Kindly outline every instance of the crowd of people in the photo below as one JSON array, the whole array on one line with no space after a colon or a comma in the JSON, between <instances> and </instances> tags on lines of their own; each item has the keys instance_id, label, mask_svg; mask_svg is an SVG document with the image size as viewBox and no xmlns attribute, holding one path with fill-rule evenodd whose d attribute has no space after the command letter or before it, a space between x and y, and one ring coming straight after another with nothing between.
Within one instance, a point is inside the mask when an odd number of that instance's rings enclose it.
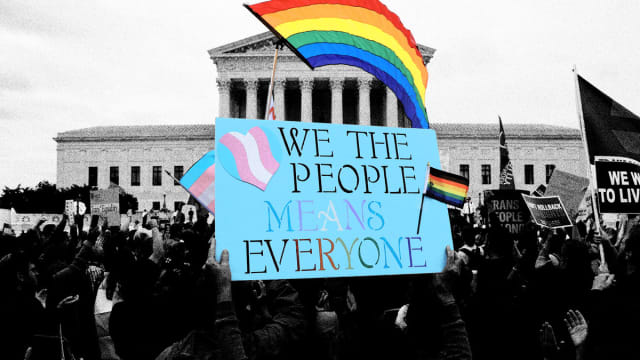
<instances>
[{"instance_id":1,"label":"crowd of people","mask_svg":"<svg viewBox=\"0 0 640 360\"><path fill-rule=\"evenodd\" d=\"M637 218L621 222L615 230L591 222L578 222L574 229L548 230L531 223L516 237L501 226L493 215L486 220L470 219L455 214L450 217L454 249L446 248L447 263L443 273L405 276L231 282L228 251L215 258L215 223L208 223L205 216L176 216L167 227L148 215L139 223L112 227L94 222L87 232L73 225L65 232L69 219L65 216L59 225L39 225L20 235L3 234L0 243L0 359L349 359L353 358L448 359L640 359L640 346L634 343L640 334L636 324L640 324L640 225Z\"/></svg>"}]
</instances>

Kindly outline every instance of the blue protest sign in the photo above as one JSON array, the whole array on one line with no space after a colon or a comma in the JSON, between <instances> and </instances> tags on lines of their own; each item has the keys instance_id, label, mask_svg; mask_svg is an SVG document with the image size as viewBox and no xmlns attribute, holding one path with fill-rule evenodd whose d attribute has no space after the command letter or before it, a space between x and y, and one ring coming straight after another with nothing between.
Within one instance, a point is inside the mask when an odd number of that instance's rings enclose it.
<instances>
[{"instance_id":1,"label":"blue protest sign","mask_svg":"<svg viewBox=\"0 0 640 360\"><path fill-rule=\"evenodd\" d=\"M439 158L435 132L431 130L275 121L217 118L216 123L216 155L215 202L217 252L228 248L233 280L278 279L406 274L440 272L445 264L445 246L452 244L448 214L446 205L430 198L425 199L419 235L416 231L427 163L439 169Z\"/></svg>"}]
</instances>

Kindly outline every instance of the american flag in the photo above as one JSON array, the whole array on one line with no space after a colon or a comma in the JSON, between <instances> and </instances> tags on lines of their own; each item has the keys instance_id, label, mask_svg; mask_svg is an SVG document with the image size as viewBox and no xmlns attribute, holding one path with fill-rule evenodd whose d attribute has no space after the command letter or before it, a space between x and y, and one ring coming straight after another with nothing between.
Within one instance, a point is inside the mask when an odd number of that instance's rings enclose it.
<instances>
[{"instance_id":1,"label":"american flag","mask_svg":"<svg viewBox=\"0 0 640 360\"><path fill-rule=\"evenodd\" d=\"M276 120L276 115L274 105L274 99L273 90L269 95L268 100L268 104L267 111L266 120Z\"/></svg>"},{"instance_id":2,"label":"american flag","mask_svg":"<svg viewBox=\"0 0 640 360\"><path fill-rule=\"evenodd\" d=\"M499 189L515 189L515 185L514 181L512 164L509 157L508 147L507 149L505 134L500 116L499 119L499 124L500 128L499 137L500 159L500 168Z\"/></svg>"}]
</instances>

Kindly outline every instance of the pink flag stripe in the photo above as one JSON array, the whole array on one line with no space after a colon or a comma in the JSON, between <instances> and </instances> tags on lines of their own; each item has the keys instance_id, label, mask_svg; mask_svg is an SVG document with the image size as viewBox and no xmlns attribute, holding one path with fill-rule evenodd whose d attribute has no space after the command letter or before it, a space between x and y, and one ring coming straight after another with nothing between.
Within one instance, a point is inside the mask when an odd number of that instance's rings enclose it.
<instances>
[{"instance_id":1,"label":"pink flag stripe","mask_svg":"<svg viewBox=\"0 0 640 360\"><path fill-rule=\"evenodd\" d=\"M266 169L272 174L276 172L279 166L279 164L274 158L266 135L263 130L258 127L255 127L251 129L250 128L249 133L253 136L257 143L261 161Z\"/></svg>"},{"instance_id":2,"label":"pink flag stripe","mask_svg":"<svg viewBox=\"0 0 640 360\"><path fill-rule=\"evenodd\" d=\"M226 146L230 150L233 155L238 173L241 179L246 182L253 184L262 190L266 189L266 184L255 177L250 168L248 157L243 144L230 133L227 133L220 139L220 143Z\"/></svg>"},{"instance_id":3,"label":"pink flag stripe","mask_svg":"<svg viewBox=\"0 0 640 360\"><path fill-rule=\"evenodd\" d=\"M215 165L212 165L199 177L189 189L189 191L194 197L199 198L202 194L215 180Z\"/></svg>"},{"instance_id":4,"label":"pink flag stripe","mask_svg":"<svg viewBox=\"0 0 640 360\"><path fill-rule=\"evenodd\" d=\"M215 214L215 199L211 201L207 207L211 212Z\"/></svg>"},{"instance_id":5,"label":"pink flag stripe","mask_svg":"<svg viewBox=\"0 0 640 360\"><path fill-rule=\"evenodd\" d=\"M205 189L197 199L205 206L208 206L215 198L215 181L214 181Z\"/></svg>"}]
</instances>

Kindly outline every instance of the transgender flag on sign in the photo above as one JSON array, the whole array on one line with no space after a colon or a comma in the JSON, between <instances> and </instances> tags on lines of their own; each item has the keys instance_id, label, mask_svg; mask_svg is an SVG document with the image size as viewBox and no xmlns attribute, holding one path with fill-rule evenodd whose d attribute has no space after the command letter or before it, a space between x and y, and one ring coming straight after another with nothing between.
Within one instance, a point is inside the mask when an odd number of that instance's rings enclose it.
<instances>
[{"instance_id":1,"label":"transgender flag on sign","mask_svg":"<svg viewBox=\"0 0 640 360\"><path fill-rule=\"evenodd\" d=\"M230 132L223 135L220 139L219 160L227 172L233 177L239 180L253 185L264 191L273 176L279 168L279 164L278 160L281 155L278 145L275 139L269 139L273 134L267 133L261 128L256 126L250 129L247 134L243 134L236 132Z\"/></svg>"},{"instance_id":2,"label":"transgender flag on sign","mask_svg":"<svg viewBox=\"0 0 640 360\"><path fill-rule=\"evenodd\" d=\"M208 209L211 213L215 215L215 150L211 150L196 162L183 176L179 181L182 186L200 203Z\"/></svg>"}]
</instances>

